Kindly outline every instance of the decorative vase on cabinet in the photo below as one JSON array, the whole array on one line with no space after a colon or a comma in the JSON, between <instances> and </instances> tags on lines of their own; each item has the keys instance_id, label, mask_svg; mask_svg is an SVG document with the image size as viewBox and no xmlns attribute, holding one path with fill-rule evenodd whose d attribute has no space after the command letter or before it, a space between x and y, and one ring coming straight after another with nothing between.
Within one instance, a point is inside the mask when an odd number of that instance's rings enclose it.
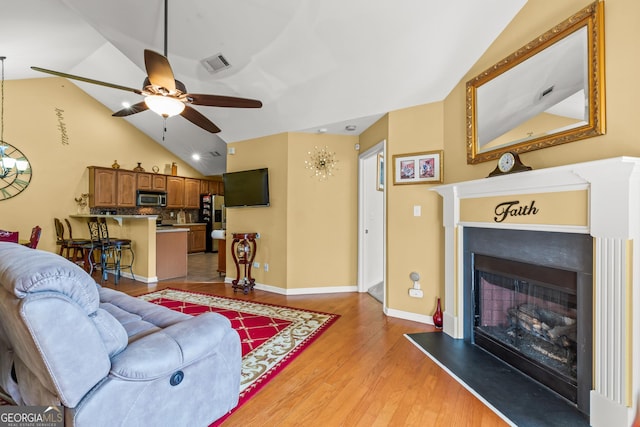
<instances>
[{"instance_id":1,"label":"decorative vase on cabinet","mask_svg":"<svg viewBox=\"0 0 640 427\"><path fill-rule=\"evenodd\" d=\"M433 315L433 319L434 325L437 328L442 328L443 324L443 320L441 306L440 298L437 298L437 305L436 310Z\"/></svg>"}]
</instances>

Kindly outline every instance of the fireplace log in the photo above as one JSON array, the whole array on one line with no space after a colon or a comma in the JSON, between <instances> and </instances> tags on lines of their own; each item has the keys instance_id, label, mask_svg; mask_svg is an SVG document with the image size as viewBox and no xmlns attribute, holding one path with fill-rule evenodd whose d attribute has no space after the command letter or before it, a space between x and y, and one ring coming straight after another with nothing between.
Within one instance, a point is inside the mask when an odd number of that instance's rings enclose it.
<instances>
[{"instance_id":1,"label":"fireplace log","mask_svg":"<svg viewBox=\"0 0 640 427\"><path fill-rule=\"evenodd\" d=\"M514 308L508 309L508 312L512 326L517 326L558 346L563 347L569 347L576 341L577 327L575 319L560 314L547 309L540 308L533 304L524 303Z\"/></svg>"},{"instance_id":2,"label":"fireplace log","mask_svg":"<svg viewBox=\"0 0 640 427\"><path fill-rule=\"evenodd\" d=\"M566 336L569 340L576 341L577 327L575 323L568 325L562 325L556 326L548 331L547 332L548 336L553 340L557 340L564 336Z\"/></svg>"}]
</instances>

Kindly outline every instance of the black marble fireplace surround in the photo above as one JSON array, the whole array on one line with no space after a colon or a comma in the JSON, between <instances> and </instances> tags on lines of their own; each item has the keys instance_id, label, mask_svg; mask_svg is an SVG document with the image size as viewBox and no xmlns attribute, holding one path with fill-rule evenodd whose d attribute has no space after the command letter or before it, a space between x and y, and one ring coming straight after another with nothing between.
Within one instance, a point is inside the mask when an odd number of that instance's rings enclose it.
<instances>
[{"instance_id":1,"label":"black marble fireplace surround","mask_svg":"<svg viewBox=\"0 0 640 427\"><path fill-rule=\"evenodd\" d=\"M465 313L464 340L477 346L517 368L527 375L539 381L573 403L581 413L589 414L589 396L592 385L592 289L593 245L591 236L583 234L468 227L464 229L464 309ZM524 284L525 288L543 289L542 293L566 294L565 309L572 313L569 317L577 323L577 339L567 346L571 367L567 370L572 372L555 375L553 369L548 369L535 360L521 355L510 345L504 345L490 334L485 333L483 328L478 327L480 315L477 291L481 280L485 287L487 282L513 281ZM533 301L552 300L560 297L534 297Z\"/></svg>"}]
</instances>

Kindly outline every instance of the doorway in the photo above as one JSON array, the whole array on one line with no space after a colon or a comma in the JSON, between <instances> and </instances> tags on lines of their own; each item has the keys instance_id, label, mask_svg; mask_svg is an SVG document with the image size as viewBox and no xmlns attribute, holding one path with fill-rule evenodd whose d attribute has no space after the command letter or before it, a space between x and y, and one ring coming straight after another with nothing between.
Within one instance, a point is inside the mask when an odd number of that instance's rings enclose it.
<instances>
[{"instance_id":1,"label":"doorway","mask_svg":"<svg viewBox=\"0 0 640 427\"><path fill-rule=\"evenodd\" d=\"M381 298L376 297L386 308L386 282L385 278L386 240L386 214L385 210L386 202L385 162L386 140L382 141L359 155L358 222L358 292L367 292L372 288L372 295L379 294ZM382 171L382 180L379 178ZM381 292L373 292L379 289Z\"/></svg>"}]
</instances>

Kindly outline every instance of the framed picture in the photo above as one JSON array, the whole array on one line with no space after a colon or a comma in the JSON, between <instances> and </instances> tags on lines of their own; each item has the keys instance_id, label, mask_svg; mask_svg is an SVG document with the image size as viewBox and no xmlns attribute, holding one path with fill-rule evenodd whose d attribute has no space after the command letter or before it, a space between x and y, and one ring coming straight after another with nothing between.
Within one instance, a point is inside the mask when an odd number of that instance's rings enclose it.
<instances>
[{"instance_id":1,"label":"framed picture","mask_svg":"<svg viewBox=\"0 0 640 427\"><path fill-rule=\"evenodd\" d=\"M377 191L384 191L384 177L385 179L384 170L384 156L382 152L381 152L377 154L377 168L376 183L376 187Z\"/></svg>"},{"instance_id":2,"label":"framed picture","mask_svg":"<svg viewBox=\"0 0 640 427\"><path fill-rule=\"evenodd\" d=\"M443 150L436 150L436 151L413 153L397 155L393 155L393 165L394 185L400 184L442 183L443 179L443 167L442 162L443 154Z\"/></svg>"}]
</instances>

